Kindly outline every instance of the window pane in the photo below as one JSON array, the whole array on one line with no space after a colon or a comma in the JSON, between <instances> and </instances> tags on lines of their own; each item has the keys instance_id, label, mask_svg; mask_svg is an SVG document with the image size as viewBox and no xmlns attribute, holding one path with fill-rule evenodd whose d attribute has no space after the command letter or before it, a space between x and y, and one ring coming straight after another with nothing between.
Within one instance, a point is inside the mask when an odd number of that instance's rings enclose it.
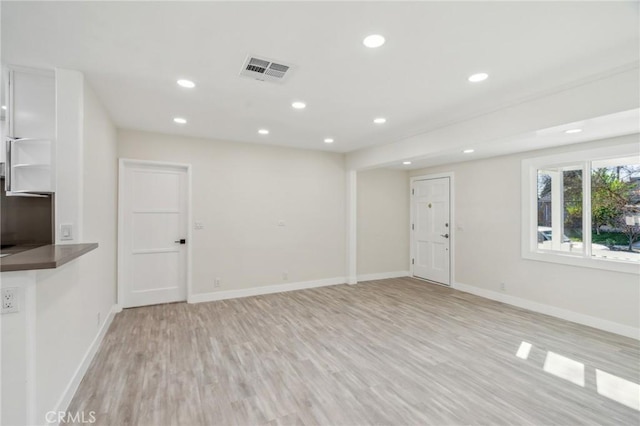
<instances>
[{"instance_id":1,"label":"window pane","mask_svg":"<svg viewBox=\"0 0 640 426\"><path fill-rule=\"evenodd\" d=\"M592 218L592 253L593 257L640 262L640 161L636 158L620 158L615 160L597 161L592 162L591 214Z\"/></svg>"},{"instance_id":2,"label":"window pane","mask_svg":"<svg viewBox=\"0 0 640 426\"><path fill-rule=\"evenodd\" d=\"M576 170L563 170L563 215L564 227L563 250L567 250L574 253L584 253L584 247L582 235L582 216L583 210L582 183L582 169Z\"/></svg>"},{"instance_id":3,"label":"window pane","mask_svg":"<svg viewBox=\"0 0 640 426\"><path fill-rule=\"evenodd\" d=\"M542 170L539 170L537 180L537 206L538 226L537 230L538 248L543 249L551 249L552 215L552 206L551 191L552 179L550 174Z\"/></svg>"},{"instance_id":4,"label":"window pane","mask_svg":"<svg viewBox=\"0 0 640 426\"><path fill-rule=\"evenodd\" d=\"M537 179L538 192L537 197L538 225L537 229L538 249L551 250L580 254L584 253L584 247L582 239L582 169L579 165L570 167L548 168L538 170Z\"/></svg>"}]
</instances>

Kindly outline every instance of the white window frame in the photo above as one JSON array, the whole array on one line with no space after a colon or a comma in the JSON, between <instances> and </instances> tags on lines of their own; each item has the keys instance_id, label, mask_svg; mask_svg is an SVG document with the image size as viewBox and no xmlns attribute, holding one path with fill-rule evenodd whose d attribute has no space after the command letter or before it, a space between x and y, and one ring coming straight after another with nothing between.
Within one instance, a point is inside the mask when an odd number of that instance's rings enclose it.
<instances>
[{"instance_id":1,"label":"white window frame","mask_svg":"<svg viewBox=\"0 0 640 426\"><path fill-rule=\"evenodd\" d=\"M611 159L639 155L639 147L637 143L628 143L587 150L568 152L548 156L525 159L522 162L521 194L522 192L521 252L524 259L556 263L575 266L601 269L634 274L640 274L640 263L614 259L592 258L591 253L591 161ZM584 252L581 254L539 249L537 232L538 224L538 205L537 201L538 191L538 170L550 167L561 167L571 165L582 165L583 203L583 242ZM561 234L556 238L561 238Z\"/></svg>"}]
</instances>

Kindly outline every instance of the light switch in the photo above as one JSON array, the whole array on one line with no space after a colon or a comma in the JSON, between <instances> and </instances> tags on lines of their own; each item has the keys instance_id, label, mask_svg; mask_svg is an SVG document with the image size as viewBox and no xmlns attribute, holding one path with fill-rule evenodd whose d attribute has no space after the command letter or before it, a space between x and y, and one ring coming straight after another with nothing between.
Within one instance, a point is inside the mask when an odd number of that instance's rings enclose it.
<instances>
[{"instance_id":1,"label":"light switch","mask_svg":"<svg viewBox=\"0 0 640 426\"><path fill-rule=\"evenodd\" d=\"M70 224L61 224L60 227L60 240L73 240L73 226Z\"/></svg>"}]
</instances>

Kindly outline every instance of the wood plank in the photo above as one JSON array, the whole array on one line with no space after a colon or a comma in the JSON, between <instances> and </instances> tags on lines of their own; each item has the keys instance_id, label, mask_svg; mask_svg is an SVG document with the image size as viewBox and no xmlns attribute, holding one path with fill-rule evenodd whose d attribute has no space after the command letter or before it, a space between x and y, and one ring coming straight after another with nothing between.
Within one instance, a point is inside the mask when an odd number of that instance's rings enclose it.
<instances>
[{"instance_id":1,"label":"wood plank","mask_svg":"<svg viewBox=\"0 0 640 426\"><path fill-rule=\"evenodd\" d=\"M410 278L401 278L368 282L353 286L344 285L192 305L181 303L128 309L118 314L68 410L95 410L98 424L181 425L247 425L484 424L640 424L640 412L597 394L595 368L640 384L640 342L634 340ZM542 370L549 350L585 365L585 387L578 386ZM517 358L516 354L522 341L533 344L528 359Z\"/></svg>"}]
</instances>

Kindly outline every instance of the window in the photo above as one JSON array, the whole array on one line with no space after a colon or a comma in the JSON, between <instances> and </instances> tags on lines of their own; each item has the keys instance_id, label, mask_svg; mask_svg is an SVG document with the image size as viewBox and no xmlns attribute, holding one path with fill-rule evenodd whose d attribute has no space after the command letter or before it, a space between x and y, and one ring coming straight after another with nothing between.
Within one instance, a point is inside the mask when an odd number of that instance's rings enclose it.
<instances>
[{"instance_id":1,"label":"window","mask_svg":"<svg viewBox=\"0 0 640 426\"><path fill-rule=\"evenodd\" d=\"M522 253L525 258L629 272L640 273L640 157L637 144L631 144L530 159L523 161L523 238Z\"/></svg>"},{"instance_id":2,"label":"window","mask_svg":"<svg viewBox=\"0 0 640 426\"><path fill-rule=\"evenodd\" d=\"M593 229L592 236L592 255L598 257L640 262L640 163L637 158L630 157L596 161L591 162L591 222Z\"/></svg>"},{"instance_id":3,"label":"window","mask_svg":"<svg viewBox=\"0 0 640 426\"><path fill-rule=\"evenodd\" d=\"M583 202L582 183L582 168L578 165L560 167L548 167L537 170L538 178L537 182L538 186L538 224L537 228L538 248L542 250L550 250L563 251L571 253L584 253L582 226L582 206Z\"/></svg>"}]
</instances>

